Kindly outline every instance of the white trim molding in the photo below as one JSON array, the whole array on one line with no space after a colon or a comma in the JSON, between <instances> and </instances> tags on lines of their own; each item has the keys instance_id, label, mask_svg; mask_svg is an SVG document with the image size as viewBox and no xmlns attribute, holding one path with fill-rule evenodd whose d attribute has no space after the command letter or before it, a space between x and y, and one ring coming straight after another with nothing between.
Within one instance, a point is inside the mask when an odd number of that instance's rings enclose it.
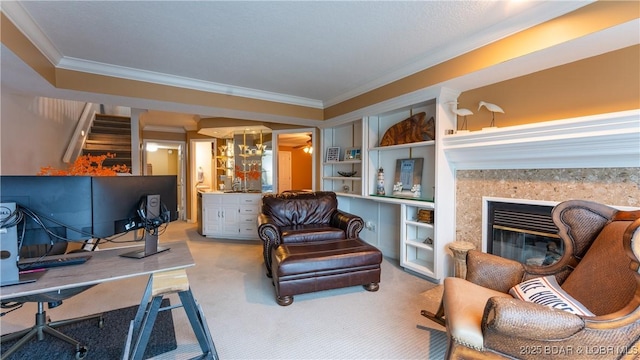
<instances>
[{"instance_id":1,"label":"white trim molding","mask_svg":"<svg viewBox=\"0 0 640 360\"><path fill-rule=\"evenodd\" d=\"M498 169L585 168L640 167L640 109L626 111L507 127L460 134L446 135L443 141L443 147L446 158L458 170Z\"/></svg>"}]
</instances>

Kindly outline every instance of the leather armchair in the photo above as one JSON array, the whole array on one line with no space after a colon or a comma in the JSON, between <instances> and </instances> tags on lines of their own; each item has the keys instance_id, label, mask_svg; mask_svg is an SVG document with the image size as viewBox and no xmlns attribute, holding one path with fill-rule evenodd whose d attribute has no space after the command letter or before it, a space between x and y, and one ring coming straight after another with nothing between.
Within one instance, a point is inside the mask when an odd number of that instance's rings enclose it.
<instances>
[{"instance_id":1,"label":"leather armchair","mask_svg":"<svg viewBox=\"0 0 640 360\"><path fill-rule=\"evenodd\" d=\"M444 282L444 296L438 314L422 313L427 317L445 322L448 336L447 359L539 359L543 358L566 359L586 358L601 359L635 359L640 357L640 277L638 273L640 252L640 211L619 211L608 206L586 201L574 200L558 204L553 211L553 219L559 230L559 235L564 244L564 254L556 263L546 266L531 266L473 250L467 254L467 279L446 278ZM554 275L562 289L592 312L596 316L583 316L514 298L507 291L524 280Z\"/></svg>"},{"instance_id":2,"label":"leather armchair","mask_svg":"<svg viewBox=\"0 0 640 360\"><path fill-rule=\"evenodd\" d=\"M363 220L358 216L341 211L337 207L337 200L335 192L302 192L291 191L278 194L268 194L263 196L262 201L261 213L258 218L258 234L263 243L263 255L268 277L271 277L271 254L273 250L282 244L301 243L328 240L351 239L357 238L364 225Z\"/></svg>"}]
</instances>

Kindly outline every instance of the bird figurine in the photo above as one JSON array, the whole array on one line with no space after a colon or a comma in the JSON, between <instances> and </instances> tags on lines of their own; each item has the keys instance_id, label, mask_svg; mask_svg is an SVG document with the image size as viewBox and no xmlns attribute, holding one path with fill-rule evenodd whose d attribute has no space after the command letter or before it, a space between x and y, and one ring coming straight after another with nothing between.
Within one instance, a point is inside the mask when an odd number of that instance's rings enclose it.
<instances>
[{"instance_id":1,"label":"bird figurine","mask_svg":"<svg viewBox=\"0 0 640 360\"><path fill-rule=\"evenodd\" d=\"M483 106L487 108L487 110L491 111L492 115L492 119L491 122L490 127L495 127L495 112L504 113L503 109L497 105L483 101L479 102L478 110L480 110Z\"/></svg>"},{"instance_id":2,"label":"bird figurine","mask_svg":"<svg viewBox=\"0 0 640 360\"><path fill-rule=\"evenodd\" d=\"M464 108L458 109L456 105L459 103L457 102L449 102L448 104L452 105L452 112L458 116L462 116L463 118L462 124L458 130L458 132L464 132L468 131L467 129L467 125L466 116L471 115L473 115L473 111L472 113L469 109Z\"/></svg>"}]
</instances>

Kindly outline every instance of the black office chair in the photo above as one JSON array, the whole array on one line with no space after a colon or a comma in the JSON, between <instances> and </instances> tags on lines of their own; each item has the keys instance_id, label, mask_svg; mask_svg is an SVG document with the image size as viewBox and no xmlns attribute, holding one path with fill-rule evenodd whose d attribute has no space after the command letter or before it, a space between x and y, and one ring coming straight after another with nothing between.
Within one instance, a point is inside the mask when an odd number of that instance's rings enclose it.
<instances>
[{"instance_id":1,"label":"black office chair","mask_svg":"<svg viewBox=\"0 0 640 360\"><path fill-rule=\"evenodd\" d=\"M69 298L93 287L93 285L82 287L32 295L11 299L11 301L16 303L37 302L37 312L35 315L35 323L33 327L14 333L3 335L0 339L2 343L20 338L17 342L1 355L2 360L8 359L12 354L36 336L39 341L44 340L44 334L46 333L75 346L76 350L75 359L84 359L89 349L79 341L68 336L56 329L56 327L92 319L97 319L100 329L103 325L103 319L102 314L99 314L52 322L48 319L44 307L46 302L49 308L53 308L62 304L62 300ZM52 244L23 246L20 252L21 258L36 258L45 255L56 255L65 254L68 246L66 242L63 241Z\"/></svg>"}]
</instances>

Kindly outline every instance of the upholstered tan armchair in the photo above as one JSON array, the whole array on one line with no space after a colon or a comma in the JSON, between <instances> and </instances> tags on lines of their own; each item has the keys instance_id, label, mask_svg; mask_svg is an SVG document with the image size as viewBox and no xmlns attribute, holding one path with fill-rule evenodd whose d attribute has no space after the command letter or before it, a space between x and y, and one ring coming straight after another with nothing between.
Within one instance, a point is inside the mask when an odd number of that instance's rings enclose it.
<instances>
[{"instance_id":1,"label":"upholstered tan armchair","mask_svg":"<svg viewBox=\"0 0 640 360\"><path fill-rule=\"evenodd\" d=\"M553 219L559 229L559 234L564 244L564 255L555 263L548 266L531 266L473 250L467 254L467 279L445 278L444 293L440 310L435 314L423 311L423 315L445 323L449 340L447 354L447 359L586 359L640 359L640 276L638 272L640 252L640 211L622 211L597 203L576 200L560 203L553 209ZM542 298L558 295L555 301L518 298L523 289L525 293L531 289L541 290ZM559 283L558 294L554 293L553 286L538 288L544 278ZM578 315L569 311L585 309L589 314Z\"/></svg>"}]
</instances>

